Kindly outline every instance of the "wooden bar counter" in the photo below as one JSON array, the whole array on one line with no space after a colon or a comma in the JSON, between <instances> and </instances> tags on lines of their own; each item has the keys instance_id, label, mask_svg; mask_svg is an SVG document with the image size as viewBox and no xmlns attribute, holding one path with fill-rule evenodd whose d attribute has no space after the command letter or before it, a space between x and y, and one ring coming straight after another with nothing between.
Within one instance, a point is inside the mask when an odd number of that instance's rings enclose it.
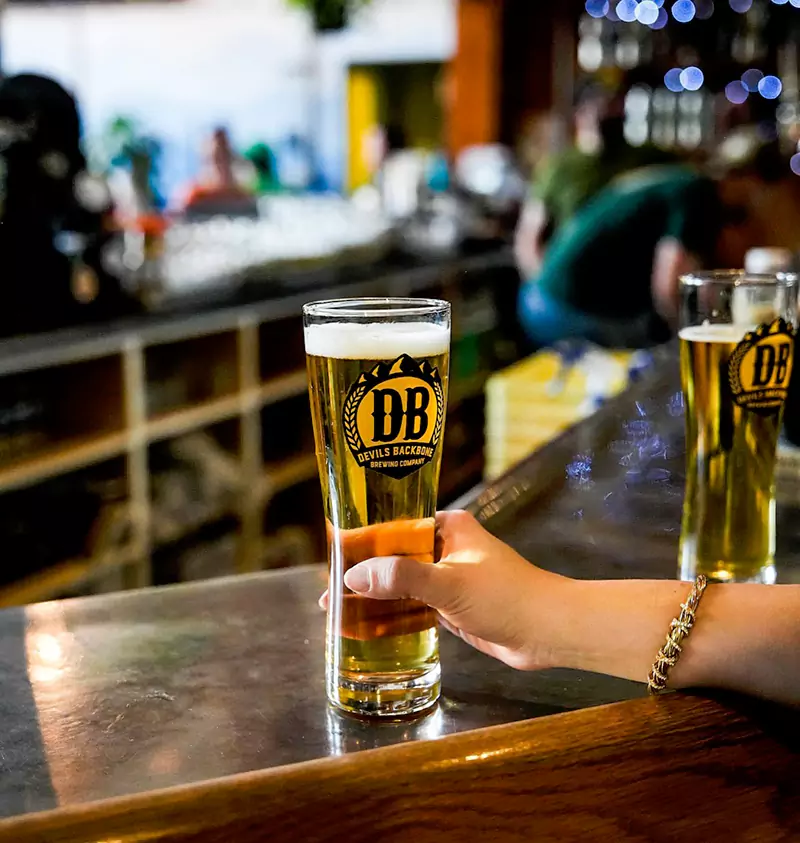
<instances>
[{"instance_id":1,"label":"wooden bar counter","mask_svg":"<svg viewBox=\"0 0 800 843\"><path fill-rule=\"evenodd\" d=\"M258 841L568 841L786 841L800 839L800 734L795 713L739 698L700 694L647 699L642 685L568 671L518 674L445 635L443 642L444 698L437 712L413 723L367 724L335 714L324 702L324 617L316 605L324 571L319 566L192 585L37 605L0 614L0 843L254 843ZM674 358L668 355L654 374L490 487L477 491L465 502L487 526L540 565L579 577L675 577L683 477L682 407ZM799 521L790 494L779 506L779 578L798 582Z\"/></svg>"}]
</instances>

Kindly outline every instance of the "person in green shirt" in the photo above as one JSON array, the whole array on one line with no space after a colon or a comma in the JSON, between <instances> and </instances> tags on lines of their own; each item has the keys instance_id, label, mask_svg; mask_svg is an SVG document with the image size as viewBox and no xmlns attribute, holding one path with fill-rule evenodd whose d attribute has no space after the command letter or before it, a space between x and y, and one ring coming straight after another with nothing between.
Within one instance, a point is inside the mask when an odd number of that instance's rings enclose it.
<instances>
[{"instance_id":1,"label":"person in green shirt","mask_svg":"<svg viewBox=\"0 0 800 843\"><path fill-rule=\"evenodd\" d=\"M626 142L624 135L624 86L610 89L591 82L578 92L575 109L575 145L545 159L538 168L516 234L515 249L518 266L523 275L530 276L539 271L549 242L558 230L571 219L573 215L619 174L646 166L674 161L674 156L649 146L633 147Z\"/></svg>"},{"instance_id":2,"label":"person in green shirt","mask_svg":"<svg viewBox=\"0 0 800 843\"><path fill-rule=\"evenodd\" d=\"M518 316L531 342L537 346L550 345L562 339L585 339L606 347L644 347L668 340L675 326L680 275L699 267L741 267L746 248L762 242L762 233L771 223L772 198L789 173L788 166L776 165L778 151L767 148L715 180L686 165L669 165L643 168L616 178L583 206L553 237L539 272L529 277L519 290Z\"/></svg>"}]
</instances>

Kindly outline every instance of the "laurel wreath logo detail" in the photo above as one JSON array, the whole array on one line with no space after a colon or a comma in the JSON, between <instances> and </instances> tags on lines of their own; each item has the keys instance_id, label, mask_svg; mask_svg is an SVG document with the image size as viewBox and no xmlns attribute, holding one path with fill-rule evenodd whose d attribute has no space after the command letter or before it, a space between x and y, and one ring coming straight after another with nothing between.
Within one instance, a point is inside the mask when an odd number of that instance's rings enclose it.
<instances>
[{"instance_id":1,"label":"laurel wreath logo detail","mask_svg":"<svg viewBox=\"0 0 800 843\"><path fill-rule=\"evenodd\" d=\"M357 411L361 400L367 391L367 385L357 385L351 391L346 401L343 411L343 423L345 438L350 450L355 454L364 448L364 444L357 427Z\"/></svg>"}]
</instances>

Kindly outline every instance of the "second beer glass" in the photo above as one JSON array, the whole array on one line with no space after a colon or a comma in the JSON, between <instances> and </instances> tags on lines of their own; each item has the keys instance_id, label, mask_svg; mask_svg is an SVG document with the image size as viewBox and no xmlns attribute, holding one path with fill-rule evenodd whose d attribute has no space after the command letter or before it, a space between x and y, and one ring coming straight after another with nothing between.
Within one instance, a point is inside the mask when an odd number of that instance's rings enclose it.
<instances>
[{"instance_id":1,"label":"second beer glass","mask_svg":"<svg viewBox=\"0 0 800 843\"><path fill-rule=\"evenodd\" d=\"M346 570L370 557L407 556L433 563L436 510L448 384L450 340L450 305L443 301L412 299L368 299L321 302L305 306L304 318L311 405L328 534L330 575L327 638L327 695L335 706L355 714L393 717L423 711L435 703L441 690L436 616L429 608L410 600L380 602L352 594L343 583Z\"/></svg>"},{"instance_id":2,"label":"second beer glass","mask_svg":"<svg viewBox=\"0 0 800 843\"><path fill-rule=\"evenodd\" d=\"M717 582L774 582L775 524L774 478L777 447L783 410L792 371L797 310L797 279L794 275L754 276L736 272L719 272L682 278L681 370L686 407L687 449L687 479L680 552L680 575L689 581L700 573Z\"/></svg>"}]
</instances>

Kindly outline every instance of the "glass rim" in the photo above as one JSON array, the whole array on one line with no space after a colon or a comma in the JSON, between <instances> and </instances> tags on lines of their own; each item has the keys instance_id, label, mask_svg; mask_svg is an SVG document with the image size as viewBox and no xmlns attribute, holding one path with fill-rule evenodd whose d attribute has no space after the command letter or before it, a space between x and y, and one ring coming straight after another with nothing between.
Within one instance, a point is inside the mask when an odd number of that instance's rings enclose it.
<instances>
[{"instance_id":1,"label":"glass rim","mask_svg":"<svg viewBox=\"0 0 800 843\"><path fill-rule=\"evenodd\" d=\"M797 286L798 282L798 274L793 272L763 273L750 273L743 270L717 270L713 271L690 273L680 277L681 287L729 286L734 287L758 287L779 286L785 288Z\"/></svg>"},{"instance_id":2,"label":"glass rim","mask_svg":"<svg viewBox=\"0 0 800 843\"><path fill-rule=\"evenodd\" d=\"M303 315L307 317L334 318L339 317L347 319L364 318L379 316L383 318L416 316L425 317L448 314L451 309L451 304L443 300L428 298L398 297L363 297L323 300L309 303L303 306Z\"/></svg>"}]
</instances>

